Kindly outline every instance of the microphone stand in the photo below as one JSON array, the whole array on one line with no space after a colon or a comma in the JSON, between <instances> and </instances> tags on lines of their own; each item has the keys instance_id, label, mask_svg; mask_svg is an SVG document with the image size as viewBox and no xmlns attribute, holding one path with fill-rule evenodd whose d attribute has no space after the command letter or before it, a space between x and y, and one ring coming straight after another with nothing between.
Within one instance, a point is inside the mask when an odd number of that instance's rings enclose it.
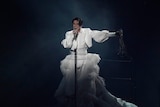
<instances>
[{"instance_id":1,"label":"microphone stand","mask_svg":"<svg viewBox=\"0 0 160 107\"><path fill-rule=\"evenodd\" d=\"M74 50L75 54L75 107L77 107L77 49Z\"/></svg>"},{"instance_id":2,"label":"microphone stand","mask_svg":"<svg viewBox=\"0 0 160 107\"><path fill-rule=\"evenodd\" d=\"M74 89L75 93L75 97L74 95L75 101L74 99L75 103L74 101L75 105L75 107L77 107L77 48L75 48L74 51L75 54L74 55L75 59L74 57L75 64L74 68L75 66L75 91ZM74 40L78 40L77 39L78 34L76 34L74 38Z\"/></svg>"}]
</instances>

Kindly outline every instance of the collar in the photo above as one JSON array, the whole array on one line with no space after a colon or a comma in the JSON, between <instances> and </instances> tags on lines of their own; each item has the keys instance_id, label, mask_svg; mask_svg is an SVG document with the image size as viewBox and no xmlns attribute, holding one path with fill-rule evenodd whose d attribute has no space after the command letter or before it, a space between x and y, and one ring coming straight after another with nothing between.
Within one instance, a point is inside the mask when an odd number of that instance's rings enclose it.
<instances>
[{"instance_id":1,"label":"collar","mask_svg":"<svg viewBox=\"0 0 160 107\"><path fill-rule=\"evenodd\" d=\"M81 26L79 33L82 33L83 32L83 28Z\"/></svg>"}]
</instances>

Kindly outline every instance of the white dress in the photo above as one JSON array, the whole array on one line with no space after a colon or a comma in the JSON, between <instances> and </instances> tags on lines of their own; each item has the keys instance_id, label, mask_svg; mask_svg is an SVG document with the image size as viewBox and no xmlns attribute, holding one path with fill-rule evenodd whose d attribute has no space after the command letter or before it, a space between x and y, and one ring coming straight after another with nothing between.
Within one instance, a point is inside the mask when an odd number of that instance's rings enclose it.
<instances>
[{"instance_id":1,"label":"white dress","mask_svg":"<svg viewBox=\"0 0 160 107\"><path fill-rule=\"evenodd\" d=\"M95 41L100 43L106 41L108 38L113 36L114 34L106 30L100 31L96 30L92 30L89 28L81 28L81 29L76 40L73 40L74 36L73 31L69 31L65 33L65 38L61 43L64 47L65 48L69 48L71 49L70 54L65 57L61 62L60 68L63 75L63 77L59 86L57 90L56 91L55 96L59 102L61 106L70 107L75 107L74 103L75 83L75 59L74 61L75 55L73 50L72 52L72 50L77 49L77 101L77 107L137 107L137 106L131 103L125 101L112 95L105 87L105 83L103 78L99 76L99 68L98 64L100 60L100 58L98 54L88 53L87 50L88 48L92 47L92 39L96 40Z\"/></svg>"}]
</instances>

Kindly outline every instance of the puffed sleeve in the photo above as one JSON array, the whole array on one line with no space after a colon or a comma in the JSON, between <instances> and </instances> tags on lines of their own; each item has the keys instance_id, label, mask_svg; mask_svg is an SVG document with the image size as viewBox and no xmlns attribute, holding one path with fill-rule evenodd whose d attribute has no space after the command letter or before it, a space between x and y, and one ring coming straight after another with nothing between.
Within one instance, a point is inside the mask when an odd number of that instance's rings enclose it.
<instances>
[{"instance_id":1,"label":"puffed sleeve","mask_svg":"<svg viewBox=\"0 0 160 107\"><path fill-rule=\"evenodd\" d=\"M97 42L101 43L109 39L109 37L114 37L115 36L115 32L110 32L107 30L97 31L99 30L91 30L91 34L93 39Z\"/></svg>"},{"instance_id":2,"label":"puffed sleeve","mask_svg":"<svg viewBox=\"0 0 160 107\"><path fill-rule=\"evenodd\" d=\"M61 44L62 44L64 48L71 48L73 40L73 36L70 32L66 32L65 37L66 38L62 40Z\"/></svg>"}]
</instances>

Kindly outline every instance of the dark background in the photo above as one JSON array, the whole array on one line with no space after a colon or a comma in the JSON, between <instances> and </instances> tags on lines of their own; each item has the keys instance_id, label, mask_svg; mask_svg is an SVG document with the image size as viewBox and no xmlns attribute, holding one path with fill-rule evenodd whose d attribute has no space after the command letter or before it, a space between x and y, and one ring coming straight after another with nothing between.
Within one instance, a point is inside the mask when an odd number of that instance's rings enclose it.
<instances>
[{"instance_id":1,"label":"dark background","mask_svg":"<svg viewBox=\"0 0 160 107\"><path fill-rule=\"evenodd\" d=\"M99 29L97 30L107 29L110 31L114 31L120 28L124 29L124 40L127 47L127 51L132 58L131 62L121 62L116 61L118 58L116 54L118 47L118 38L112 38L103 44L99 44L94 42L94 46L89 50L90 52L99 53L102 59L99 65L101 69L100 75L106 79L106 86L109 91L116 96L135 103L140 107L160 107L160 55L159 31L160 27L160 4L154 0L68 0L64 1L56 0L15 0L11 1L6 1L5 3L1 3L2 10L1 15L1 28L2 28L0 41L2 48L1 47L0 84L1 107L13 106L30 107L43 107L54 106L55 102L54 93L62 78L62 75L59 68L61 60L67 55L69 50L63 48L60 43L64 36L65 32L72 28L71 20L76 16L81 17L84 21L84 27L89 27L92 29ZM132 80L115 79L114 77L121 77L119 78L131 77Z\"/></svg>"}]
</instances>

